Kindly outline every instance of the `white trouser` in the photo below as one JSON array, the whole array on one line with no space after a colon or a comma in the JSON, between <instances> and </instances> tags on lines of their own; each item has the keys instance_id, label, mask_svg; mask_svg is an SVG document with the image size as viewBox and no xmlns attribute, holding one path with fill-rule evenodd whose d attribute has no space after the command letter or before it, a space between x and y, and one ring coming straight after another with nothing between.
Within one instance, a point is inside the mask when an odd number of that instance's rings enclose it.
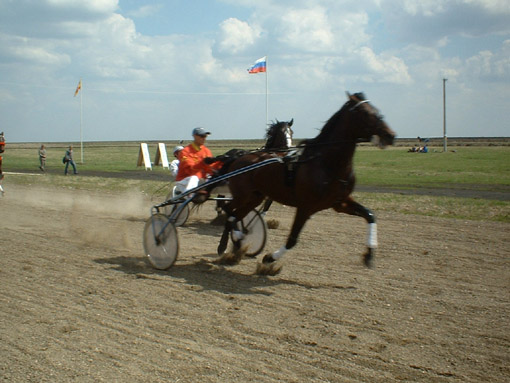
<instances>
[{"instance_id":1,"label":"white trouser","mask_svg":"<svg viewBox=\"0 0 510 383\"><path fill-rule=\"evenodd\" d=\"M189 176L177 182L176 183L176 190L181 193L185 192L198 186L200 181L200 179L196 176Z\"/></svg>"},{"instance_id":2,"label":"white trouser","mask_svg":"<svg viewBox=\"0 0 510 383\"><path fill-rule=\"evenodd\" d=\"M175 191L179 192L179 194L196 187L203 183L197 176L189 176L175 183ZM214 188L211 193L217 194L228 195L230 194L230 190L227 184L220 184L220 185Z\"/></svg>"}]
</instances>

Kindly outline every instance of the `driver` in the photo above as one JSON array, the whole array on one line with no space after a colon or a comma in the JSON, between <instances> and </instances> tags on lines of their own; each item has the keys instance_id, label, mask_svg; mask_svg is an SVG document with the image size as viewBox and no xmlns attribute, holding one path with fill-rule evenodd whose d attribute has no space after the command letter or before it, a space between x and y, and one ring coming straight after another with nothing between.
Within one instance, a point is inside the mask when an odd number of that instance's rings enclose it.
<instances>
[{"instance_id":1,"label":"driver","mask_svg":"<svg viewBox=\"0 0 510 383\"><path fill-rule=\"evenodd\" d=\"M179 167L176 179L177 190L182 193L196 187L217 169L221 166L221 163L211 164L207 164L204 160L205 158L212 157L211 151L204 145L207 138L211 133L200 127L192 129L193 142L188 145L181 150L178 155L179 163ZM207 193L204 189L198 192L202 194Z\"/></svg>"}]
</instances>

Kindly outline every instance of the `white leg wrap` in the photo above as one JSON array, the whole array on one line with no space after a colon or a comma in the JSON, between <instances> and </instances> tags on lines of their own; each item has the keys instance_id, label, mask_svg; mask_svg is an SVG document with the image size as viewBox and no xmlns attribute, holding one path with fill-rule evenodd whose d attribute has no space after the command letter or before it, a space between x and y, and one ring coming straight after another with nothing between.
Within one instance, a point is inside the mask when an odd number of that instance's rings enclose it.
<instances>
[{"instance_id":1,"label":"white leg wrap","mask_svg":"<svg viewBox=\"0 0 510 383\"><path fill-rule=\"evenodd\" d=\"M275 260L277 260L281 258L285 254L287 250L285 246L282 246L281 248L273 253L272 254L272 258Z\"/></svg>"},{"instance_id":2,"label":"white leg wrap","mask_svg":"<svg viewBox=\"0 0 510 383\"><path fill-rule=\"evenodd\" d=\"M236 221L235 223L236 219L234 216L231 216L227 218L230 223L234 223L235 226L232 231L232 237L234 241L238 241L243 239L245 236L242 231L238 229L239 227L238 223Z\"/></svg>"},{"instance_id":3,"label":"white leg wrap","mask_svg":"<svg viewBox=\"0 0 510 383\"><path fill-rule=\"evenodd\" d=\"M232 233L233 240L236 241L242 240L244 238L244 234L240 231L236 230L233 230Z\"/></svg>"},{"instance_id":4,"label":"white leg wrap","mask_svg":"<svg viewBox=\"0 0 510 383\"><path fill-rule=\"evenodd\" d=\"M375 223L370 223L368 229L368 242L367 244L369 248L377 248L378 244L377 235L377 224Z\"/></svg>"}]
</instances>

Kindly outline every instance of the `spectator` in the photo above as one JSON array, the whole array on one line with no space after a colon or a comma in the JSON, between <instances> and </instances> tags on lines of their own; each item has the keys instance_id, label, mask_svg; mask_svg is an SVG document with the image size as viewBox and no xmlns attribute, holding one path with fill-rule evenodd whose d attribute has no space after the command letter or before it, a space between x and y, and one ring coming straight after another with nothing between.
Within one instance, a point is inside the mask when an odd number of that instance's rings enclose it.
<instances>
[{"instance_id":1,"label":"spectator","mask_svg":"<svg viewBox=\"0 0 510 383\"><path fill-rule=\"evenodd\" d=\"M0 132L0 181L4 178L2 170L2 154L5 150L5 141L4 132Z\"/></svg>"},{"instance_id":2,"label":"spectator","mask_svg":"<svg viewBox=\"0 0 510 383\"><path fill-rule=\"evenodd\" d=\"M64 173L66 176L68 173L68 167L70 163L73 168L73 172L74 174L78 174L77 170L76 165L73 158L73 147L71 144L65 154L64 160L65 164L65 168Z\"/></svg>"},{"instance_id":3,"label":"spectator","mask_svg":"<svg viewBox=\"0 0 510 383\"><path fill-rule=\"evenodd\" d=\"M40 170L44 172L45 171L46 157L46 151L45 146L46 145L42 144L38 152L39 154L40 166Z\"/></svg>"},{"instance_id":4,"label":"spectator","mask_svg":"<svg viewBox=\"0 0 510 383\"><path fill-rule=\"evenodd\" d=\"M179 144L178 146L174 147L173 154L175 158L170 164L169 167L170 172L172 177L175 179L177 175L179 166L179 161L178 157L180 152L185 148Z\"/></svg>"}]
</instances>

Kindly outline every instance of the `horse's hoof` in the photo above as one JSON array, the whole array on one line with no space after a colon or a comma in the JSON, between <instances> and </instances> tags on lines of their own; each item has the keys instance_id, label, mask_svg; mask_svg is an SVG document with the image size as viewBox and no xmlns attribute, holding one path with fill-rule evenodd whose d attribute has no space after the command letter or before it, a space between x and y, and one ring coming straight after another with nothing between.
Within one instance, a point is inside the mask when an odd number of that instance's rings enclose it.
<instances>
[{"instance_id":1,"label":"horse's hoof","mask_svg":"<svg viewBox=\"0 0 510 383\"><path fill-rule=\"evenodd\" d=\"M369 248L367 252L365 253L363 257L363 261L366 267L369 268L373 268L374 250L370 248Z\"/></svg>"},{"instance_id":2,"label":"horse's hoof","mask_svg":"<svg viewBox=\"0 0 510 383\"><path fill-rule=\"evenodd\" d=\"M235 265L240 263L241 257L237 253L233 252L229 252L224 254L214 263L216 263L220 265L228 265L230 266Z\"/></svg>"},{"instance_id":3,"label":"horse's hoof","mask_svg":"<svg viewBox=\"0 0 510 383\"><path fill-rule=\"evenodd\" d=\"M283 265L278 263L273 262L271 263L258 263L257 265L256 274L261 275L267 275L272 276L276 275L280 273Z\"/></svg>"},{"instance_id":4,"label":"horse's hoof","mask_svg":"<svg viewBox=\"0 0 510 383\"><path fill-rule=\"evenodd\" d=\"M247 249L247 247L241 247L243 248L238 248L231 252L223 254L217 261L216 263L220 264L221 265L234 265L239 264L241 260L246 253Z\"/></svg>"},{"instance_id":5,"label":"horse's hoof","mask_svg":"<svg viewBox=\"0 0 510 383\"><path fill-rule=\"evenodd\" d=\"M273 258L271 253L267 254L263 257L263 258L262 262L265 264L269 264L275 262L275 259Z\"/></svg>"}]
</instances>

